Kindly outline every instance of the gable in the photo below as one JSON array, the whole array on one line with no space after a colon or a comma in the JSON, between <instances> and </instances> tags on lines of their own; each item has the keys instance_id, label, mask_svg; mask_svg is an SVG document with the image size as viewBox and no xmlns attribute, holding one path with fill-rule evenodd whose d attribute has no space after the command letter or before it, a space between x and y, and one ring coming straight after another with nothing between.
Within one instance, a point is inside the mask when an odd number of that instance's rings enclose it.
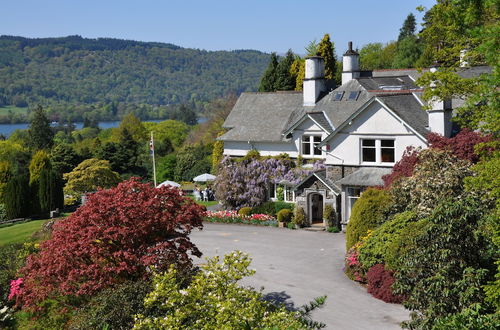
<instances>
[{"instance_id":1,"label":"gable","mask_svg":"<svg viewBox=\"0 0 500 330\"><path fill-rule=\"evenodd\" d=\"M354 118L351 121L351 125L345 125L339 132L351 134L390 134L388 135L412 134L411 129L398 118L394 114L390 112L378 102L372 102L370 105Z\"/></svg>"}]
</instances>

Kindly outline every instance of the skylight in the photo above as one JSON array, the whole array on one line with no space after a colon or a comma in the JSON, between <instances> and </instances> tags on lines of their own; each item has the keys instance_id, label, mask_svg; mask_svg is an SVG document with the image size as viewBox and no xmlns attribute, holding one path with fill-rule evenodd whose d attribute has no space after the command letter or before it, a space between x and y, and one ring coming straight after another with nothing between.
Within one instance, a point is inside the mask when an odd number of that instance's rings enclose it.
<instances>
[{"instance_id":1,"label":"skylight","mask_svg":"<svg viewBox=\"0 0 500 330\"><path fill-rule=\"evenodd\" d=\"M346 100L351 101L356 101L360 93L360 91L351 91L349 94L348 99Z\"/></svg>"},{"instance_id":2,"label":"skylight","mask_svg":"<svg viewBox=\"0 0 500 330\"><path fill-rule=\"evenodd\" d=\"M344 93L344 91L338 91L340 92L336 92L335 96L334 94L334 99L335 101L339 101L341 100Z\"/></svg>"}]
</instances>

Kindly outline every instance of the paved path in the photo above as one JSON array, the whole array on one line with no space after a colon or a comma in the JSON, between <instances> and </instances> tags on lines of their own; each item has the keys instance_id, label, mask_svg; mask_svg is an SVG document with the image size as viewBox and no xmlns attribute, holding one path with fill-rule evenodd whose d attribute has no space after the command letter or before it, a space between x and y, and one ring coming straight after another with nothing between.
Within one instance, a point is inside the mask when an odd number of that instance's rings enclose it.
<instances>
[{"instance_id":1,"label":"paved path","mask_svg":"<svg viewBox=\"0 0 500 330\"><path fill-rule=\"evenodd\" d=\"M400 305L388 304L374 298L366 292L364 288L346 278L342 271L345 246L344 233L333 234L325 232L311 232L303 230L293 230L243 225L205 223L203 231L194 231L191 236L192 240L207 257L226 254L234 249L249 253L253 259L251 267L257 270L253 277L241 281L243 285L250 285L256 288L264 287L264 294L284 302L288 305L298 307L321 295L328 295L326 306L312 314L315 320L325 322L329 329L399 329L398 323L408 318L408 313ZM195 262L201 263L204 259L196 259Z\"/></svg>"}]
</instances>

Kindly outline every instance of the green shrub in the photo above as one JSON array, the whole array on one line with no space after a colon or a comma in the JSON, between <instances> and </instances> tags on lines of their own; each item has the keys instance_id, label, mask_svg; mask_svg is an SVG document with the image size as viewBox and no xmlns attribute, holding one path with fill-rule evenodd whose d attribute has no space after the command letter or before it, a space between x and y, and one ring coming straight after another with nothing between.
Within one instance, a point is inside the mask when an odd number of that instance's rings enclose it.
<instances>
[{"instance_id":1,"label":"green shrub","mask_svg":"<svg viewBox=\"0 0 500 330\"><path fill-rule=\"evenodd\" d=\"M279 201L283 201L284 199L284 189L282 185L279 185L276 189L276 196L278 200Z\"/></svg>"},{"instance_id":2,"label":"green shrub","mask_svg":"<svg viewBox=\"0 0 500 330\"><path fill-rule=\"evenodd\" d=\"M115 288L107 289L94 296L86 305L79 309L71 321L70 329L103 329L107 327L110 329L132 329L134 322L134 315L144 313L145 309L143 303L145 297L152 289L150 281L141 280L134 282L127 282Z\"/></svg>"},{"instance_id":3,"label":"green shrub","mask_svg":"<svg viewBox=\"0 0 500 330\"><path fill-rule=\"evenodd\" d=\"M278 202L274 202L275 214L276 216L278 212L283 209L287 209L293 212L295 205L294 203L289 203L281 201L276 201Z\"/></svg>"},{"instance_id":4,"label":"green shrub","mask_svg":"<svg viewBox=\"0 0 500 330\"><path fill-rule=\"evenodd\" d=\"M252 208L250 207L242 207L240 210L239 208L238 215L243 216L247 216L251 214L252 212Z\"/></svg>"},{"instance_id":5,"label":"green shrub","mask_svg":"<svg viewBox=\"0 0 500 330\"><path fill-rule=\"evenodd\" d=\"M306 222L305 213L303 208L299 206L298 205L295 209L293 221L294 224L300 227L301 227L305 226Z\"/></svg>"},{"instance_id":6,"label":"green shrub","mask_svg":"<svg viewBox=\"0 0 500 330\"><path fill-rule=\"evenodd\" d=\"M407 212L398 214L392 219L384 223L373 231L371 236L359 250L359 259L365 270L366 271L373 266L377 264L386 264L390 269L395 270L394 266L398 257L397 253L402 243L399 237L403 232L408 237L406 230L409 224L416 221L414 212ZM393 243L397 241L397 246Z\"/></svg>"},{"instance_id":7,"label":"green shrub","mask_svg":"<svg viewBox=\"0 0 500 330\"><path fill-rule=\"evenodd\" d=\"M0 302L7 303L7 297L9 293L10 281L16 279L16 274L19 268L23 266L23 262L18 259L18 253L22 248L22 244L12 244L0 247Z\"/></svg>"},{"instance_id":8,"label":"green shrub","mask_svg":"<svg viewBox=\"0 0 500 330\"><path fill-rule=\"evenodd\" d=\"M277 214L277 220L280 222L287 222L287 223L291 221L293 214L291 210L287 209L281 209Z\"/></svg>"},{"instance_id":9,"label":"green shrub","mask_svg":"<svg viewBox=\"0 0 500 330\"><path fill-rule=\"evenodd\" d=\"M328 232L332 233L336 233L340 232L340 229L336 226L329 226L327 229Z\"/></svg>"},{"instance_id":10,"label":"green shrub","mask_svg":"<svg viewBox=\"0 0 500 330\"><path fill-rule=\"evenodd\" d=\"M293 222L291 222L287 224L287 228L290 229L295 229L295 226Z\"/></svg>"},{"instance_id":11,"label":"green shrub","mask_svg":"<svg viewBox=\"0 0 500 330\"><path fill-rule=\"evenodd\" d=\"M271 216L275 216L276 214L276 212L274 202L270 201L268 201L258 206L252 208L252 214L266 214Z\"/></svg>"},{"instance_id":12,"label":"green shrub","mask_svg":"<svg viewBox=\"0 0 500 330\"><path fill-rule=\"evenodd\" d=\"M323 215L324 221L325 219L328 226L329 227L336 227L337 224L336 214L331 204L326 204L324 208Z\"/></svg>"},{"instance_id":13,"label":"green shrub","mask_svg":"<svg viewBox=\"0 0 500 330\"><path fill-rule=\"evenodd\" d=\"M346 250L349 250L355 243L359 241L361 237L366 235L368 231L374 229L386 221L392 202L390 193L384 190L369 188L361 194L361 196L355 203L347 226L346 235Z\"/></svg>"}]
</instances>

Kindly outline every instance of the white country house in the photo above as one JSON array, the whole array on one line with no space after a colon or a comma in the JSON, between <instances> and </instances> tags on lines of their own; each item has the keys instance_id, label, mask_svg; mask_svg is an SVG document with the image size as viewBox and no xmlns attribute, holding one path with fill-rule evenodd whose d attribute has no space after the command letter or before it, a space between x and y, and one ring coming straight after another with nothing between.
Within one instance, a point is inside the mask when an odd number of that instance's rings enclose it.
<instances>
[{"instance_id":1,"label":"white country house","mask_svg":"<svg viewBox=\"0 0 500 330\"><path fill-rule=\"evenodd\" d=\"M395 70L360 71L359 54L353 50L351 41L343 57L342 84L334 89L328 89L328 83L324 78L324 62L322 57L308 57L305 62L305 77L302 92L242 93L223 125L228 131L220 137L224 144L224 154L234 157L245 156L249 150L256 149L262 156L273 156L286 153L292 158L313 159L323 159L327 169L315 172L299 184L286 187L285 199L299 204L304 208L309 224L323 223L322 214L326 204L333 205L343 226L347 223L354 202L366 187L382 185L382 176L389 173L394 164L399 160L408 146L427 148L426 134L433 132L449 137L454 129L450 120L453 107L458 105L458 100L432 102L428 111L423 110L424 103L421 99L422 89L414 84L419 73L415 69ZM489 69L485 67L463 68L462 75L476 75Z\"/></svg>"}]
</instances>

